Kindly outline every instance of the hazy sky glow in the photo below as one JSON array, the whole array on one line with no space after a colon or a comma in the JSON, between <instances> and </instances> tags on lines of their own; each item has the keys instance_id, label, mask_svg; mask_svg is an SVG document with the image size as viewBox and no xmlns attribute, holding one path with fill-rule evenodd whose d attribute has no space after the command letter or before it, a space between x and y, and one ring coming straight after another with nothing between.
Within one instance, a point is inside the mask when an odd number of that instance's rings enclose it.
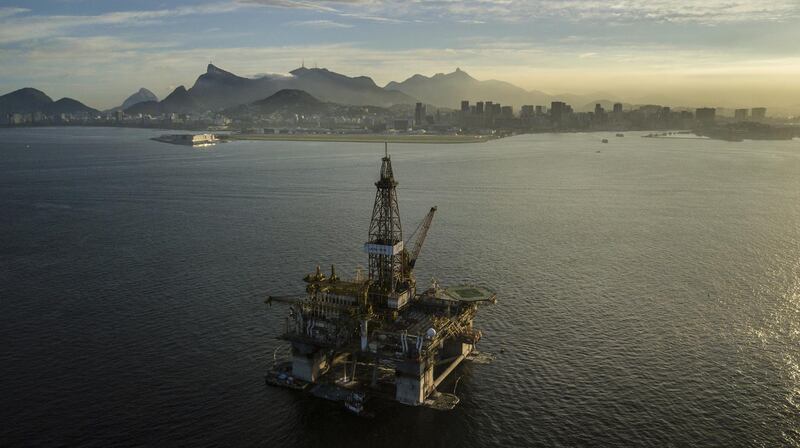
<instances>
[{"instance_id":1,"label":"hazy sky glow","mask_svg":"<svg viewBox=\"0 0 800 448\"><path fill-rule=\"evenodd\" d=\"M95 0L27 1L0 0L0 94L26 86L38 87L55 98L67 95L101 108L113 106L143 85L162 97L179 84L190 86L208 61L239 74L284 73L300 65L301 60L349 75L369 75L380 85L418 73L450 72L458 66L480 79L496 78L548 93L582 93L603 92L612 99L680 105L750 106L759 105L800 111L800 0L582 0L358 1L251 0L194 2L180 1L105 1Z\"/></svg>"}]
</instances>

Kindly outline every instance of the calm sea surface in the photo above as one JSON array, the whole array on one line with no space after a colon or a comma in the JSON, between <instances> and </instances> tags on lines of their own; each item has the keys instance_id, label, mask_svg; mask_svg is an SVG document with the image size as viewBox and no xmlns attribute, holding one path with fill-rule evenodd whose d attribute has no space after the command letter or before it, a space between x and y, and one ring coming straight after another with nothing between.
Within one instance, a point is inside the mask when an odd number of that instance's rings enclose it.
<instances>
[{"instance_id":1,"label":"calm sea surface","mask_svg":"<svg viewBox=\"0 0 800 448\"><path fill-rule=\"evenodd\" d=\"M452 413L391 405L372 421L350 416L334 404L263 384L287 309L263 305L265 295L302 291L302 276L320 263L348 274L367 261L360 248L366 237L383 145L335 143L239 142L199 150L149 141L160 131L80 128L0 129L0 446L345 446L349 447L620 446L800 446L800 141L731 143L718 141L645 139L637 135L575 134L522 136L476 145L390 145L407 235L433 204L440 207L416 269L419 282L478 283L498 292L499 304L481 309L476 325L485 331L479 349L497 355L492 365L464 365L457 371L460 405ZM452 380L439 387L452 392Z\"/></svg>"}]
</instances>

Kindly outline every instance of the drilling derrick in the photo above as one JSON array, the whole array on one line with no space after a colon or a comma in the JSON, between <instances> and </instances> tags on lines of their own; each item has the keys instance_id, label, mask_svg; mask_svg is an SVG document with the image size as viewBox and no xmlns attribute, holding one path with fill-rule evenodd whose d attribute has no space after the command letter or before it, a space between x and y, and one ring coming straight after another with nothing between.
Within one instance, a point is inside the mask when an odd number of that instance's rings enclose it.
<instances>
[{"instance_id":1,"label":"drilling derrick","mask_svg":"<svg viewBox=\"0 0 800 448\"><path fill-rule=\"evenodd\" d=\"M370 225L368 242L363 246L369 258L370 300L373 304L395 308L402 308L413 294L413 287L404 274L403 263L404 244L396 190L398 184L394 178L390 157L387 153L382 160L379 180L374 184L377 188Z\"/></svg>"},{"instance_id":2,"label":"drilling derrick","mask_svg":"<svg viewBox=\"0 0 800 448\"><path fill-rule=\"evenodd\" d=\"M472 326L479 304L496 302L496 295L483 287L470 285L442 289L435 280L430 288L418 294L413 271L437 209L433 206L408 240L404 243L396 189L397 185L388 151L382 160L368 236L364 249L368 256L369 270L367 279L358 274L352 279L341 278L331 265L331 274L327 276L318 268L303 279L307 284L305 295L269 296L266 303L281 302L291 304L282 338L291 344L292 360L274 366L265 379L272 385L308 390L314 395L336 401L344 401L347 409L360 414L368 397L390 398L407 405L423 405L439 409L451 409L459 400L453 395L435 390L462 361L477 359L475 347L482 334Z\"/></svg>"}]
</instances>

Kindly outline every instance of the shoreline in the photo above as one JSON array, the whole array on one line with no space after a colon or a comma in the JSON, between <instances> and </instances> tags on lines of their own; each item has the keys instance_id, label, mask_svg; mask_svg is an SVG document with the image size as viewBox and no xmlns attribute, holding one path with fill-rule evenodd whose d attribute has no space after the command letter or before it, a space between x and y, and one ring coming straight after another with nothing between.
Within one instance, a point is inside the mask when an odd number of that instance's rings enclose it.
<instances>
[{"instance_id":1,"label":"shoreline","mask_svg":"<svg viewBox=\"0 0 800 448\"><path fill-rule=\"evenodd\" d=\"M491 136L449 135L394 135L372 134L232 134L223 136L223 140L280 141L323 142L362 143L384 143L437 144L463 144L482 143L503 137Z\"/></svg>"}]
</instances>

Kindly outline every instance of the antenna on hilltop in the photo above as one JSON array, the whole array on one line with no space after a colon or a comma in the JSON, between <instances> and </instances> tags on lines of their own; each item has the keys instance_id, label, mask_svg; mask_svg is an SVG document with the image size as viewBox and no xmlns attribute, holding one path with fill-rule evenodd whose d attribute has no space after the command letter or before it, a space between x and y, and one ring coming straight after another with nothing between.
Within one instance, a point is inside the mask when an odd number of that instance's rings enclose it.
<instances>
[{"instance_id":1,"label":"antenna on hilltop","mask_svg":"<svg viewBox=\"0 0 800 448\"><path fill-rule=\"evenodd\" d=\"M318 66L316 60L314 63L314 68L317 69L318 69Z\"/></svg>"},{"instance_id":2,"label":"antenna on hilltop","mask_svg":"<svg viewBox=\"0 0 800 448\"><path fill-rule=\"evenodd\" d=\"M303 57L301 64L302 68L305 68L304 58Z\"/></svg>"},{"instance_id":3,"label":"antenna on hilltop","mask_svg":"<svg viewBox=\"0 0 800 448\"><path fill-rule=\"evenodd\" d=\"M385 143L385 157L388 158L388 141L383 142Z\"/></svg>"}]
</instances>

